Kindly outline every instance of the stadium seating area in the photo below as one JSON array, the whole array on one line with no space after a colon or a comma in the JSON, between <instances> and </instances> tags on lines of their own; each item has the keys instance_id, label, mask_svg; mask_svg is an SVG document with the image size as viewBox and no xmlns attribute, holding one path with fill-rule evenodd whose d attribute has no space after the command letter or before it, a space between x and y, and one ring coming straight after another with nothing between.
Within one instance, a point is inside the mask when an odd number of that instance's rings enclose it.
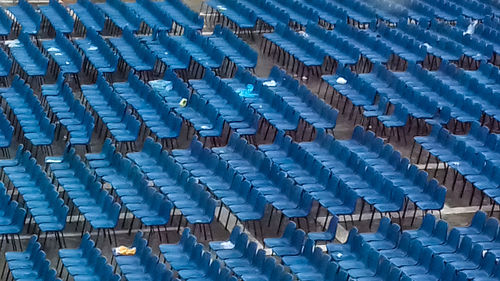
<instances>
[{"instance_id":1,"label":"stadium seating area","mask_svg":"<svg viewBox=\"0 0 500 281\"><path fill-rule=\"evenodd\" d=\"M500 33L500 3L496 0L175 0L37 1L19 0L0 8L0 245L1 280L153 281L324 280L441 281L500 280L500 225L498 219L500 200Z\"/></svg>"}]
</instances>

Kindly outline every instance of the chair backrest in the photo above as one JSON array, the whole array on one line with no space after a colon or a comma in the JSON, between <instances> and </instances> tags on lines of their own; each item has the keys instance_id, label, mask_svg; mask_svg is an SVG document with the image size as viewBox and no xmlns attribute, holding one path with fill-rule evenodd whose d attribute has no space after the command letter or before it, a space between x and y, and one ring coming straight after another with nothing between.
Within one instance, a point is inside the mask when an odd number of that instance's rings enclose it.
<instances>
[{"instance_id":1,"label":"chair backrest","mask_svg":"<svg viewBox=\"0 0 500 281\"><path fill-rule=\"evenodd\" d=\"M426 214L423 219L422 222L422 223L419 229L420 230L426 233L430 234L433 232L436 225L436 218L431 214Z\"/></svg>"},{"instance_id":2,"label":"chair backrest","mask_svg":"<svg viewBox=\"0 0 500 281\"><path fill-rule=\"evenodd\" d=\"M300 255L304 256L309 259L312 259L314 250L314 245L315 245L314 241L310 239L306 239L306 240L303 247L302 247Z\"/></svg>"},{"instance_id":3,"label":"chair backrest","mask_svg":"<svg viewBox=\"0 0 500 281\"><path fill-rule=\"evenodd\" d=\"M429 274L437 278L440 278L442 273L443 272L445 267L445 263L442 257L438 256L439 255L435 255L429 260L431 260L429 268Z\"/></svg>"},{"instance_id":4,"label":"chair backrest","mask_svg":"<svg viewBox=\"0 0 500 281\"><path fill-rule=\"evenodd\" d=\"M337 228L339 220L338 216L334 215L333 215L330 221L327 231L328 232L334 235L332 236L335 237L337 230Z\"/></svg>"},{"instance_id":5,"label":"chair backrest","mask_svg":"<svg viewBox=\"0 0 500 281\"><path fill-rule=\"evenodd\" d=\"M306 234L303 230L299 229L297 229L294 233L294 234L291 241L293 246L297 248L302 248L304 244Z\"/></svg>"},{"instance_id":6,"label":"chair backrest","mask_svg":"<svg viewBox=\"0 0 500 281\"><path fill-rule=\"evenodd\" d=\"M282 237L283 238L291 239L294 233L297 228L296 224L293 222L289 222L285 229L283 234Z\"/></svg>"},{"instance_id":7,"label":"chair backrest","mask_svg":"<svg viewBox=\"0 0 500 281\"><path fill-rule=\"evenodd\" d=\"M377 233L381 234L385 236L386 236L387 233L391 225L391 220L387 217L383 217L380 221L379 226L377 230Z\"/></svg>"}]
</instances>

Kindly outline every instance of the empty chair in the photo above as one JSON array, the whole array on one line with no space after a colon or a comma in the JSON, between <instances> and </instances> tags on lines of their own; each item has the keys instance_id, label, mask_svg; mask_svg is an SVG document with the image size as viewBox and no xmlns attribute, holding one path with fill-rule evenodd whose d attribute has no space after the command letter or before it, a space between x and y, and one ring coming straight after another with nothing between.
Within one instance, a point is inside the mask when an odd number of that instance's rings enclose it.
<instances>
[{"instance_id":1,"label":"empty chair","mask_svg":"<svg viewBox=\"0 0 500 281\"><path fill-rule=\"evenodd\" d=\"M202 185L187 173L183 170L182 166L176 163L173 157L161 149L161 145L155 143L150 138L145 144L142 153L131 153L130 157L144 173L150 179L151 179L160 190L184 215L189 222L195 224L201 223L202 224L209 223L213 220L215 211L216 203ZM167 220L168 214L162 213Z\"/></svg>"},{"instance_id":2,"label":"empty chair","mask_svg":"<svg viewBox=\"0 0 500 281\"><path fill-rule=\"evenodd\" d=\"M137 71L148 71L153 69L155 63L155 59L150 55L150 53L145 46L141 44L137 38L132 34L133 30L129 29L129 25L125 25L121 38L110 38L109 41L118 52L123 60L132 68Z\"/></svg>"},{"instance_id":3,"label":"empty chair","mask_svg":"<svg viewBox=\"0 0 500 281\"><path fill-rule=\"evenodd\" d=\"M16 234L18 235L24 227L24 223L26 215L26 210L20 207L16 201L11 200L11 197L6 193L6 189L2 183L0 186L0 199L1 203L0 212L0 235L3 239L6 237L11 236L11 242L15 245L16 242L14 236Z\"/></svg>"},{"instance_id":4,"label":"empty chair","mask_svg":"<svg viewBox=\"0 0 500 281\"><path fill-rule=\"evenodd\" d=\"M110 47L102 37L93 29L88 29L85 38L79 39L75 39L74 42L85 55L95 69L99 72L106 73L110 73L115 72L117 67L118 61L118 56L114 53Z\"/></svg>"},{"instance_id":5,"label":"empty chair","mask_svg":"<svg viewBox=\"0 0 500 281\"><path fill-rule=\"evenodd\" d=\"M330 258L327 254L323 253L321 249L314 246L314 241L308 239L305 243L300 254L296 256L287 256L282 259L284 264L290 267L290 268L295 275L302 280L314 280L328 278L327 271L330 264Z\"/></svg>"},{"instance_id":6,"label":"empty chair","mask_svg":"<svg viewBox=\"0 0 500 281\"><path fill-rule=\"evenodd\" d=\"M153 226L165 225L170 219L172 204L167 198L147 182L144 175L137 166L133 166L130 160L124 158L113 150L106 154L104 159L90 161L90 167L94 170L97 175L107 182L109 182L125 207L146 226L149 226L153 232ZM133 224L129 226L132 228Z\"/></svg>"},{"instance_id":7,"label":"empty chair","mask_svg":"<svg viewBox=\"0 0 500 281\"><path fill-rule=\"evenodd\" d=\"M26 75L34 77L39 76L44 77L47 71L48 60L40 51L34 44L29 37L29 35L23 31L18 37L17 41L13 44L10 44L9 47L13 57L22 69L26 74ZM23 1L19 3L28 3Z\"/></svg>"},{"instance_id":8,"label":"empty chair","mask_svg":"<svg viewBox=\"0 0 500 281\"><path fill-rule=\"evenodd\" d=\"M60 249L58 253L63 264L69 275L76 279L106 278L108 280L118 280L121 278L117 275L112 273L112 267L107 263L105 258L101 253L99 249L95 247L95 245L87 232L82 237L79 248L73 249Z\"/></svg>"},{"instance_id":9,"label":"empty chair","mask_svg":"<svg viewBox=\"0 0 500 281\"><path fill-rule=\"evenodd\" d=\"M142 39L154 55L172 70L179 69L187 69L190 63L191 57L190 53L185 49L181 47L181 45L170 37L163 33L159 33L157 38L153 41L153 37L147 37ZM157 2L150 2L154 4Z\"/></svg>"},{"instance_id":10,"label":"empty chair","mask_svg":"<svg viewBox=\"0 0 500 281\"><path fill-rule=\"evenodd\" d=\"M115 202L112 196L108 193L91 173L91 172L76 154L74 149L67 149L62 157L58 159L47 157L45 162L48 163L52 173L79 211L94 229L102 229L107 230L114 229L117 224L121 206Z\"/></svg>"},{"instance_id":11,"label":"empty chair","mask_svg":"<svg viewBox=\"0 0 500 281\"><path fill-rule=\"evenodd\" d=\"M87 29L91 29L97 32L101 32L105 24L105 20L104 16L101 12L91 1L87 0L78 0L76 3L69 5L70 9L75 13L79 20Z\"/></svg>"},{"instance_id":12,"label":"empty chair","mask_svg":"<svg viewBox=\"0 0 500 281\"><path fill-rule=\"evenodd\" d=\"M245 42L241 40L231 31L229 29L218 26L216 26L212 36L209 37L210 42L218 49L222 51L228 58L236 64L242 67L249 68L254 68L257 63L257 53L248 46Z\"/></svg>"},{"instance_id":13,"label":"empty chair","mask_svg":"<svg viewBox=\"0 0 500 281\"><path fill-rule=\"evenodd\" d=\"M143 234L140 230L135 236L132 246L136 248L136 253L132 255L115 256L116 262L120 268L123 276L128 280L157 280L164 281L177 280L172 278L173 273L166 268L165 264L159 262L158 257L154 256L151 249L148 245L147 240L143 238Z\"/></svg>"},{"instance_id":14,"label":"empty chair","mask_svg":"<svg viewBox=\"0 0 500 281\"><path fill-rule=\"evenodd\" d=\"M338 217L334 215L329 222L327 230L324 232L312 232L307 234L307 237L312 240L316 242L319 241L330 241L334 239L335 237L336 232L338 223Z\"/></svg>"},{"instance_id":15,"label":"empty chair","mask_svg":"<svg viewBox=\"0 0 500 281\"><path fill-rule=\"evenodd\" d=\"M16 22L20 24L22 28L22 31L28 34L33 35L37 34L41 24L41 17L27 1L23 0L18 2L18 5L7 8L15 16Z\"/></svg>"},{"instance_id":16,"label":"empty chair","mask_svg":"<svg viewBox=\"0 0 500 281\"><path fill-rule=\"evenodd\" d=\"M56 38L53 40L43 41L42 45L59 67L62 75L66 73L77 74L80 70L82 66L82 58L81 56L71 42L64 36L62 32L56 32Z\"/></svg>"},{"instance_id":17,"label":"empty chair","mask_svg":"<svg viewBox=\"0 0 500 281\"><path fill-rule=\"evenodd\" d=\"M203 249L203 245L196 242L196 238L188 232L187 227L184 231L187 232L183 237L189 236L189 238L180 241L179 244L171 245L160 245L160 251L167 262L178 272L180 277L184 279L199 278L208 278L212 275L217 275L220 265L218 261L212 259L210 254Z\"/></svg>"},{"instance_id":18,"label":"empty chair","mask_svg":"<svg viewBox=\"0 0 500 281\"><path fill-rule=\"evenodd\" d=\"M187 28L184 32L183 36L179 36L171 37L172 40L178 43L180 47L184 49L191 55L192 59L196 61L201 65L207 68L212 69L220 67L222 63L224 58L224 54L218 49L206 38L200 35L197 31ZM161 3L166 3L164 2L158 2Z\"/></svg>"},{"instance_id":19,"label":"empty chair","mask_svg":"<svg viewBox=\"0 0 500 281\"><path fill-rule=\"evenodd\" d=\"M132 9L135 13L138 16L152 29L159 31L170 31L172 27L172 19L170 15L163 10L157 8L153 1L147 0L141 0L134 2L136 3L130 2L125 4Z\"/></svg>"},{"instance_id":20,"label":"empty chair","mask_svg":"<svg viewBox=\"0 0 500 281\"><path fill-rule=\"evenodd\" d=\"M481 211L477 211L473 217L470 225L466 227L457 227L455 228L460 234L465 235L479 234L483 229L487 219L487 214Z\"/></svg>"},{"instance_id":21,"label":"empty chair","mask_svg":"<svg viewBox=\"0 0 500 281\"><path fill-rule=\"evenodd\" d=\"M283 235L281 238L266 238L264 241L267 247L271 248L276 255L281 256L286 256L295 255L299 254L305 240L305 232L299 229L291 230L295 223L289 223L289 225L287 226Z\"/></svg>"},{"instance_id":22,"label":"empty chair","mask_svg":"<svg viewBox=\"0 0 500 281\"><path fill-rule=\"evenodd\" d=\"M193 11L185 4L179 0L175 0L171 1L164 1L154 2L155 6L160 9L164 11L171 16L173 21L177 24L185 28L196 30L202 30L204 23L204 18L197 13Z\"/></svg>"},{"instance_id":23,"label":"empty chair","mask_svg":"<svg viewBox=\"0 0 500 281\"><path fill-rule=\"evenodd\" d=\"M8 252L6 253L7 259L7 264L9 272L6 276L10 274L13 280L56 280L56 271L50 268L50 261L46 257L45 252L41 250L41 245L37 242L32 242L30 247L23 253ZM36 235L31 241L36 240Z\"/></svg>"},{"instance_id":24,"label":"empty chair","mask_svg":"<svg viewBox=\"0 0 500 281\"><path fill-rule=\"evenodd\" d=\"M151 130L155 134L161 139L169 139L176 138L179 136L182 124L182 120L173 113L170 110L166 103L156 96L152 89L142 82L137 76L130 71L127 82L114 83L113 85L114 91L136 110L143 121Z\"/></svg>"},{"instance_id":25,"label":"empty chair","mask_svg":"<svg viewBox=\"0 0 500 281\"><path fill-rule=\"evenodd\" d=\"M139 122L126 107L125 103L120 99L119 95L114 92L111 87L102 76L98 76L96 84L82 86L82 92L84 97L95 111L99 117L100 122L103 122L115 140L121 142L134 141L137 139L139 132L140 124Z\"/></svg>"},{"instance_id":26,"label":"empty chair","mask_svg":"<svg viewBox=\"0 0 500 281\"><path fill-rule=\"evenodd\" d=\"M56 115L60 122L66 129L69 133L71 143L77 145L85 145L89 144L94 128L94 119L89 112L85 110L84 106L79 103L74 97L73 92L69 86L63 80L60 84L50 85L54 87L49 87L46 84L42 89L42 96L44 96L49 105L52 112Z\"/></svg>"},{"instance_id":27,"label":"empty chair","mask_svg":"<svg viewBox=\"0 0 500 281\"><path fill-rule=\"evenodd\" d=\"M127 28L133 32L137 31L140 26L141 20L139 16L129 8L128 8L126 4L120 1L114 0L110 0L103 3L99 3L95 4L115 25L119 28L123 30Z\"/></svg>"},{"instance_id":28,"label":"empty chair","mask_svg":"<svg viewBox=\"0 0 500 281\"><path fill-rule=\"evenodd\" d=\"M49 1L49 5L44 6L40 6L40 9L45 19L50 22L53 28L58 32L65 34L69 34L73 32L74 22L73 18L67 13L66 8L57 1L51 0L53 1Z\"/></svg>"},{"instance_id":29,"label":"empty chair","mask_svg":"<svg viewBox=\"0 0 500 281\"><path fill-rule=\"evenodd\" d=\"M3 173L7 175L9 180L22 196L31 215L42 232L60 232L66 227L66 218L68 211L68 207L64 204L63 200L59 198L59 194L54 186L33 157L30 152L23 150L21 146L18 150L19 158L14 159L8 166L4 166ZM64 241L59 240L58 235L55 236L61 246Z\"/></svg>"}]
</instances>

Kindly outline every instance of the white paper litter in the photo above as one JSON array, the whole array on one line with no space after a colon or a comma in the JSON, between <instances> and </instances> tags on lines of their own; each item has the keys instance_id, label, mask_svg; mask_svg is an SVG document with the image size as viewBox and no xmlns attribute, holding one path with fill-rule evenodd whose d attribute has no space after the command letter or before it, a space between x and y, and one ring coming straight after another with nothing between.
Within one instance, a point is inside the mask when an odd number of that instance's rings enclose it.
<instances>
[{"instance_id":1,"label":"white paper litter","mask_svg":"<svg viewBox=\"0 0 500 281\"><path fill-rule=\"evenodd\" d=\"M9 40L5 41L5 45L6 45L11 48L14 47L20 46L18 45L20 44L19 40L15 39L13 40Z\"/></svg>"},{"instance_id":2,"label":"white paper litter","mask_svg":"<svg viewBox=\"0 0 500 281\"><path fill-rule=\"evenodd\" d=\"M54 47L51 47L46 51L51 52L56 52L61 51L59 49Z\"/></svg>"},{"instance_id":3,"label":"white paper litter","mask_svg":"<svg viewBox=\"0 0 500 281\"><path fill-rule=\"evenodd\" d=\"M424 43L419 46L423 46L427 48L427 50L433 49L432 48L432 46L431 45L427 43Z\"/></svg>"},{"instance_id":4,"label":"white paper litter","mask_svg":"<svg viewBox=\"0 0 500 281\"><path fill-rule=\"evenodd\" d=\"M304 37L307 38L310 36L304 31L300 31L298 32L299 34L300 35Z\"/></svg>"},{"instance_id":5,"label":"white paper litter","mask_svg":"<svg viewBox=\"0 0 500 281\"><path fill-rule=\"evenodd\" d=\"M226 242L223 242L219 245L224 249L233 249L235 245L232 242L228 241L224 241Z\"/></svg>"},{"instance_id":6,"label":"white paper litter","mask_svg":"<svg viewBox=\"0 0 500 281\"><path fill-rule=\"evenodd\" d=\"M337 85L338 84L343 84L341 85L347 84L347 80L346 79L342 77L338 77L336 80Z\"/></svg>"},{"instance_id":7,"label":"white paper litter","mask_svg":"<svg viewBox=\"0 0 500 281\"><path fill-rule=\"evenodd\" d=\"M277 84L275 80L271 80L263 82L263 85L269 87L275 87Z\"/></svg>"},{"instance_id":8,"label":"white paper litter","mask_svg":"<svg viewBox=\"0 0 500 281\"><path fill-rule=\"evenodd\" d=\"M476 27L477 26L479 22L478 20L475 20L471 22L468 26L466 31L462 33L464 34L462 35L470 34L470 35L474 34Z\"/></svg>"},{"instance_id":9,"label":"white paper litter","mask_svg":"<svg viewBox=\"0 0 500 281\"><path fill-rule=\"evenodd\" d=\"M48 163L62 163L63 161L64 160L60 157L46 157L45 162Z\"/></svg>"},{"instance_id":10,"label":"white paper litter","mask_svg":"<svg viewBox=\"0 0 500 281\"><path fill-rule=\"evenodd\" d=\"M95 46L91 46L87 49L90 51L94 51L99 49Z\"/></svg>"}]
</instances>

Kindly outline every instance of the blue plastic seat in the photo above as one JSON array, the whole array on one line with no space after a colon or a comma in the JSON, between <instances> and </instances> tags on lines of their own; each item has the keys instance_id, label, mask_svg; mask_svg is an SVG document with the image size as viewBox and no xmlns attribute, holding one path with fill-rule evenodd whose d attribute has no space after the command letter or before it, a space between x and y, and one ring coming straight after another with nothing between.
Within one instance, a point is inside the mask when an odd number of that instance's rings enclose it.
<instances>
[{"instance_id":1,"label":"blue plastic seat","mask_svg":"<svg viewBox=\"0 0 500 281\"><path fill-rule=\"evenodd\" d=\"M212 72L207 71L204 76L203 80L190 80L189 82L199 95L208 101L218 112L225 122L227 122L231 128L241 135L251 135L255 134L257 130L258 116L249 106L237 92L226 84ZM213 94L218 92L220 94Z\"/></svg>"},{"instance_id":2,"label":"blue plastic seat","mask_svg":"<svg viewBox=\"0 0 500 281\"><path fill-rule=\"evenodd\" d=\"M101 185L96 178L92 176L91 172L81 161L80 157L75 154L74 149L69 149L63 156L61 161L47 161L55 177L67 193L69 197L93 228L98 229L111 229L115 227L118 221L118 217L121 209L120 205L114 201L107 191L103 190Z\"/></svg>"},{"instance_id":3,"label":"blue plastic seat","mask_svg":"<svg viewBox=\"0 0 500 281\"><path fill-rule=\"evenodd\" d=\"M154 55L171 69L173 70L178 69L186 69L189 67L191 56L186 49L182 48L180 44L165 34L160 32L156 41L151 37L143 38L143 40Z\"/></svg>"},{"instance_id":4,"label":"blue plastic seat","mask_svg":"<svg viewBox=\"0 0 500 281\"><path fill-rule=\"evenodd\" d=\"M268 80L275 81L277 85L272 87L267 88L282 97L284 101L288 103L295 111L299 112L300 117L312 125L317 129L321 128L326 129L331 129L335 127L338 111L326 105L316 97L304 86L299 86L299 84L294 82L294 79L276 67L274 67L269 75Z\"/></svg>"},{"instance_id":5,"label":"blue plastic seat","mask_svg":"<svg viewBox=\"0 0 500 281\"><path fill-rule=\"evenodd\" d=\"M124 31L125 27L133 32L135 32L139 29L141 21L140 17L133 11L124 3L120 1L114 0L109 0L104 3L100 3L94 4L117 26Z\"/></svg>"},{"instance_id":6,"label":"blue plastic seat","mask_svg":"<svg viewBox=\"0 0 500 281\"><path fill-rule=\"evenodd\" d=\"M133 35L133 30L129 29L129 25L126 25L123 30L121 38L110 38L109 41L118 52L121 58L130 65L130 67L137 71L145 71L152 70L155 64L155 60L150 54L146 47L140 43L138 39Z\"/></svg>"},{"instance_id":7,"label":"blue plastic seat","mask_svg":"<svg viewBox=\"0 0 500 281\"><path fill-rule=\"evenodd\" d=\"M0 35L3 36L8 36L11 32L13 22L11 18L8 17L5 11L5 10L2 9L2 11L0 11Z\"/></svg>"},{"instance_id":8,"label":"blue plastic seat","mask_svg":"<svg viewBox=\"0 0 500 281\"><path fill-rule=\"evenodd\" d=\"M167 104L154 94L154 92L135 75L131 72L128 76L128 82L113 83L114 91L118 94L129 104L134 107L145 124L161 139L170 138L177 138L180 133L182 120L171 112Z\"/></svg>"},{"instance_id":9,"label":"blue plastic seat","mask_svg":"<svg viewBox=\"0 0 500 281\"><path fill-rule=\"evenodd\" d=\"M237 277L247 280L290 280L291 274L283 272L283 266L277 265L274 259L270 257L266 257L264 249L258 250L255 242L248 243L248 236L244 233L240 233L234 238L236 244L230 245L229 241L223 242L215 242L220 244L224 247L215 251L217 257L223 259L226 266L232 270Z\"/></svg>"},{"instance_id":10,"label":"blue plastic seat","mask_svg":"<svg viewBox=\"0 0 500 281\"><path fill-rule=\"evenodd\" d=\"M243 41L242 41L232 32L229 29L221 27L217 25L213 33L209 38L210 42L218 49L222 51L229 59L239 66L246 68L254 68L257 63L257 53L253 50Z\"/></svg>"},{"instance_id":11,"label":"blue plastic seat","mask_svg":"<svg viewBox=\"0 0 500 281\"><path fill-rule=\"evenodd\" d=\"M0 93L6 100L10 107L16 115L17 119L26 139L30 140L33 145L50 145L54 138L54 133L55 127L48 119L38 99L32 93L34 92L17 76L16 76L10 88L6 88Z\"/></svg>"},{"instance_id":12,"label":"blue plastic seat","mask_svg":"<svg viewBox=\"0 0 500 281\"><path fill-rule=\"evenodd\" d=\"M33 43L29 37L28 33L22 32L14 43L10 45L10 50L13 56L16 61L26 73L29 76L45 76L46 72L47 72L48 60ZM25 3L24 1L19 3Z\"/></svg>"},{"instance_id":13,"label":"blue plastic seat","mask_svg":"<svg viewBox=\"0 0 500 281\"><path fill-rule=\"evenodd\" d=\"M305 236L304 230L297 229L293 229L294 223L289 223L282 237L273 239L267 238L264 241L267 247L270 247L276 255L281 256L293 256L299 254L304 242Z\"/></svg>"},{"instance_id":14,"label":"blue plastic seat","mask_svg":"<svg viewBox=\"0 0 500 281\"><path fill-rule=\"evenodd\" d=\"M204 19L199 15L193 11L185 4L179 0L172 1L162 1L154 2L156 7L166 12L172 19L175 23L185 28L196 30L202 30L204 23Z\"/></svg>"},{"instance_id":15,"label":"blue plastic seat","mask_svg":"<svg viewBox=\"0 0 500 281\"><path fill-rule=\"evenodd\" d=\"M147 240L143 238L143 234L139 231L134 238L132 246L136 248L136 252L135 255L127 256L115 256L116 262L120 268L123 276L128 280L178 280L173 278L173 273L167 269L164 263L159 263L158 257L154 256L151 249L147 244L148 244Z\"/></svg>"},{"instance_id":16,"label":"blue plastic seat","mask_svg":"<svg viewBox=\"0 0 500 281\"><path fill-rule=\"evenodd\" d=\"M316 278L321 279L328 277L327 272L331 274L331 273L327 271L330 264L330 257L326 254L324 254L320 248L314 247L314 241L309 239L305 243L300 254L296 256L289 256L283 257L283 263L290 267L290 268L295 275L302 280L316 280Z\"/></svg>"},{"instance_id":17,"label":"blue plastic seat","mask_svg":"<svg viewBox=\"0 0 500 281\"><path fill-rule=\"evenodd\" d=\"M61 33L57 32L54 40L47 41L43 41L42 45L59 67L62 75L69 73L74 74L79 72L81 68L82 64L82 58L71 42Z\"/></svg>"},{"instance_id":18,"label":"blue plastic seat","mask_svg":"<svg viewBox=\"0 0 500 281\"><path fill-rule=\"evenodd\" d=\"M206 38L200 35L198 31L190 29L186 29L182 36L171 37L171 41L172 40L179 44L179 46L187 51L191 55L192 59L196 61L203 66L211 69L220 67L222 63L224 58L224 54L220 50L216 49L214 45Z\"/></svg>"},{"instance_id":19,"label":"blue plastic seat","mask_svg":"<svg viewBox=\"0 0 500 281\"><path fill-rule=\"evenodd\" d=\"M119 95L114 92L102 76L98 76L96 84L82 86L82 92L88 102L97 113L100 118L106 125L112 136L118 141L136 141L139 132L140 122L134 117L120 98Z\"/></svg>"},{"instance_id":20,"label":"blue plastic seat","mask_svg":"<svg viewBox=\"0 0 500 281\"><path fill-rule=\"evenodd\" d=\"M69 5L70 9L75 13L79 20L87 29L91 29L97 32L101 32L104 27L105 21L104 15L101 12L91 1L87 0L78 0L76 3Z\"/></svg>"},{"instance_id":21,"label":"blue plastic seat","mask_svg":"<svg viewBox=\"0 0 500 281\"><path fill-rule=\"evenodd\" d=\"M68 273L76 279L81 280L96 278L109 278L109 280L119 280L119 276L112 274L111 266L107 263L105 258L102 255L99 249L95 248L94 242L90 238L90 236L87 232L82 238L79 248L73 249L63 249L59 250L59 256Z\"/></svg>"},{"instance_id":22,"label":"blue plastic seat","mask_svg":"<svg viewBox=\"0 0 500 281\"><path fill-rule=\"evenodd\" d=\"M172 19L169 14L164 11L166 10L159 9L155 6L154 2L149 0L140 0L134 3L131 2L126 3L127 7L134 11L136 15L140 17L146 24L156 32L161 31L170 31L172 27Z\"/></svg>"},{"instance_id":23,"label":"blue plastic seat","mask_svg":"<svg viewBox=\"0 0 500 281\"><path fill-rule=\"evenodd\" d=\"M89 28L84 39L75 39L74 41L81 51L82 50L86 57L95 68L99 71L103 73L110 73L115 72L117 67L118 61L118 56L113 52L109 46L99 34L93 29Z\"/></svg>"},{"instance_id":24,"label":"blue plastic seat","mask_svg":"<svg viewBox=\"0 0 500 281\"><path fill-rule=\"evenodd\" d=\"M53 1L49 1L49 5L44 6L40 6L40 9L43 15L51 24L54 29L58 32L65 34L69 34L73 32L74 25L74 21L72 17L68 14L66 8L57 1L51 0Z\"/></svg>"},{"instance_id":25,"label":"blue plastic seat","mask_svg":"<svg viewBox=\"0 0 500 281\"><path fill-rule=\"evenodd\" d=\"M187 233L188 239L182 240L172 248L172 245L160 245L160 251L166 260L179 274L180 277L184 279L195 280L199 280L203 278L211 278L208 276L219 276L220 263L216 260L212 260L211 255L203 249L203 245L197 242L195 237Z\"/></svg>"},{"instance_id":26,"label":"blue plastic seat","mask_svg":"<svg viewBox=\"0 0 500 281\"><path fill-rule=\"evenodd\" d=\"M214 10L226 17L237 25L240 29L254 29L257 22L257 17L255 13L248 9L240 3L236 1L214 0L206 1L206 5L210 7Z\"/></svg>"},{"instance_id":27,"label":"blue plastic seat","mask_svg":"<svg viewBox=\"0 0 500 281\"><path fill-rule=\"evenodd\" d=\"M282 24L278 24L275 29L274 33L265 34L264 37L265 38L291 55L308 67L315 66L322 66L325 55L324 51L319 49L315 48L314 44L308 41L302 36L294 32L286 26ZM306 52L305 49L311 50Z\"/></svg>"},{"instance_id":28,"label":"blue plastic seat","mask_svg":"<svg viewBox=\"0 0 500 281\"><path fill-rule=\"evenodd\" d=\"M56 280L56 272L54 269L50 269L50 261L46 257L45 252L41 250L41 246L36 240L36 235L32 244L33 246L28 248L27 250L21 253L12 252L8 252L5 254L11 258L7 260L8 271L9 269L12 280ZM21 258L12 258L13 256Z\"/></svg>"},{"instance_id":29,"label":"blue plastic seat","mask_svg":"<svg viewBox=\"0 0 500 281\"><path fill-rule=\"evenodd\" d=\"M41 17L27 1L23 0L18 2L18 5L7 8L14 16L16 20L22 27L23 32L32 35L36 35L40 27L41 21Z\"/></svg>"},{"instance_id":30,"label":"blue plastic seat","mask_svg":"<svg viewBox=\"0 0 500 281\"><path fill-rule=\"evenodd\" d=\"M26 216L26 210L21 208L16 201L11 201L11 197L7 194L5 188L2 183L0 187L2 207L0 211L0 235L7 235L18 234L22 231L23 227L23 222ZM6 256L7 260L9 260L10 256ZM15 256L13 253L11 256Z\"/></svg>"},{"instance_id":31,"label":"blue plastic seat","mask_svg":"<svg viewBox=\"0 0 500 281\"><path fill-rule=\"evenodd\" d=\"M216 203L199 183L184 170L181 165L177 164L172 156L168 155L165 151L161 152L161 146L152 144L152 140L149 140L140 154L136 153L130 156L144 173L150 179L158 186L162 193L179 209L189 222L194 223L210 223L214 217ZM167 217L164 217L168 219L168 214L163 214Z\"/></svg>"}]
</instances>

